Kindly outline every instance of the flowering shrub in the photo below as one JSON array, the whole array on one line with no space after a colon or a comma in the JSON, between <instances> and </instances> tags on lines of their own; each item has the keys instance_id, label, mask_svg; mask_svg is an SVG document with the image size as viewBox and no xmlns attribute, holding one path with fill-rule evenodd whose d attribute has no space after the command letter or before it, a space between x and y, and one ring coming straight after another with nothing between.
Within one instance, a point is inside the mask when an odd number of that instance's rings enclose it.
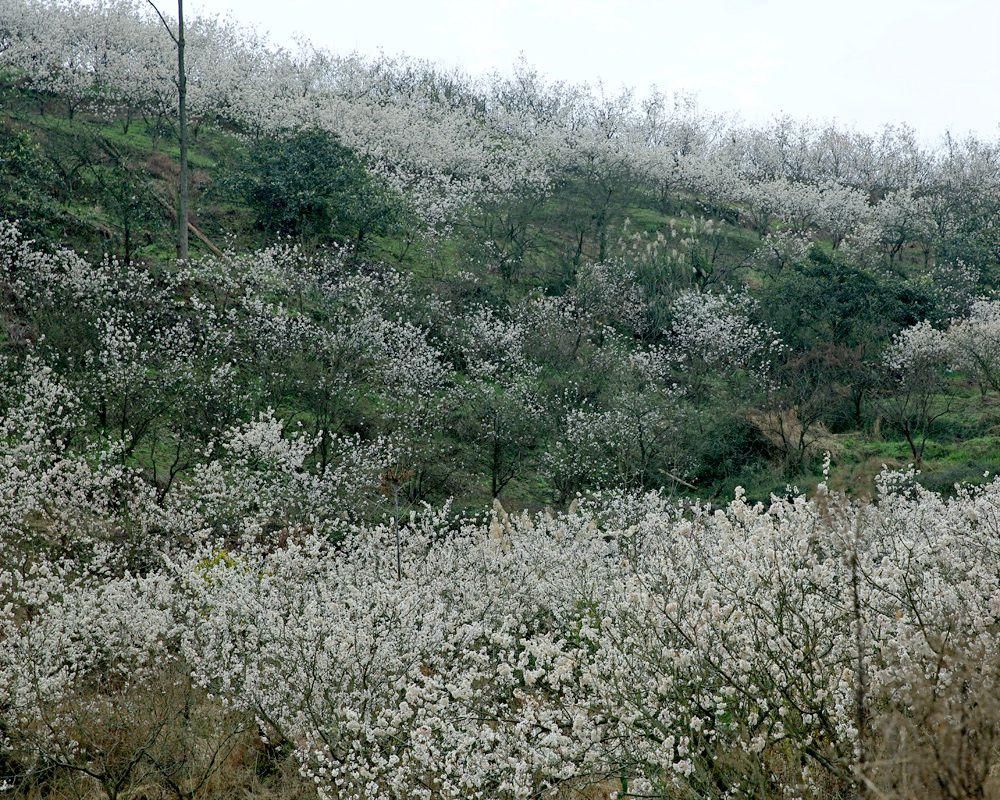
<instances>
[{"instance_id":1,"label":"flowering shrub","mask_svg":"<svg viewBox=\"0 0 1000 800\"><path fill-rule=\"evenodd\" d=\"M253 720L269 743L287 743L322 797L536 797L556 788L601 788L620 797L730 794L822 796L880 780L881 718L916 707L929 690L944 699L959 691L985 696L998 676L1000 481L962 491L951 501L919 488L910 474L884 473L875 503L855 503L827 492L750 505L741 495L725 508L674 505L658 495L602 495L563 515L511 516L499 508L485 520L455 524L444 511L415 514L398 523L357 528L340 544L302 528L279 547L246 536L222 557L213 539L169 559L143 577L121 574L112 548L71 562L35 557L30 564L7 558L0 583L3 594L0 714L5 757L27 767L34 763L95 764L101 745L78 741L80 721L150 685L154 671L175 660L208 697ZM235 438L286 462L290 451L264 428L246 429ZM982 664L974 679L963 665Z\"/></svg>"},{"instance_id":2,"label":"flowering shrub","mask_svg":"<svg viewBox=\"0 0 1000 800\"><path fill-rule=\"evenodd\" d=\"M746 294L719 294L690 290L681 293L675 300L671 308L674 320L672 325L674 356L692 395L699 400L708 392L710 382L717 376L723 376L731 389L737 389L742 381L758 387L766 385L773 361L782 351L782 344L776 332L754 319L755 302Z\"/></svg>"},{"instance_id":3,"label":"flowering shrub","mask_svg":"<svg viewBox=\"0 0 1000 800\"><path fill-rule=\"evenodd\" d=\"M978 300L972 303L967 315L952 322L946 334L955 366L967 373L976 380L985 395L986 389L1000 390L1000 301Z\"/></svg>"}]
</instances>

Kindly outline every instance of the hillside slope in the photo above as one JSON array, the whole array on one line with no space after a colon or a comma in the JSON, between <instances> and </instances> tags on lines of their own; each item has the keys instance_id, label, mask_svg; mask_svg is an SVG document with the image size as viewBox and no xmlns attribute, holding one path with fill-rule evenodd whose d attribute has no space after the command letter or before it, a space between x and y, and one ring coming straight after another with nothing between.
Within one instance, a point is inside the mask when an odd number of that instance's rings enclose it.
<instances>
[{"instance_id":1,"label":"hillside slope","mask_svg":"<svg viewBox=\"0 0 1000 800\"><path fill-rule=\"evenodd\" d=\"M815 348L839 326L846 335L839 360L878 345L865 341L867 320L837 317L862 312L849 296L833 298L820 265L837 254L821 239L813 243L814 266L775 274L761 259L761 233L736 222L746 218L739 207L716 207L685 192L652 193L638 185L597 229L586 181L571 176L544 197L511 198L507 207L470 213L445 235L429 239L414 231L402 198L371 185L353 154L336 145L325 164L309 157L308 148L327 147L325 140L268 148L211 124L196 128L191 161L194 171L194 254L262 247L290 236L309 251L337 244L353 248L352 263L384 263L410 277L415 292L449 299L460 313L473 304L514 311L541 295L579 297L580 268L596 262L603 247L606 261L625 264L640 277L649 306L643 313L670 316L670 308L655 308L688 285L717 288L745 280L765 303L795 290L802 305L845 302L844 308L813 309L821 319L803 320L806 309L763 307L763 318ZM8 77L3 86L4 213L35 239L156 269L170 261L173 199L176 185L176 150L169 126L76 112L70 117L58 97L16 88ZM863 400L852 416L841 408L851 387L826 385L806 457L790 467L788 448L755 401L721 418L708 407L694 409L699 435L710 439L674 461L688 468L673 489L709 497L725 496L739 483L760 497L789 483L812 484L822 450L834 453L833 483L862 493L883 464L902 465L915 460L901 432L883 421L875 404ZM960 373L949 378L945 413L937 422L923 458L924 481L940 489L1000 467L995 393L980 394ZM468 441L474 434L458 415L453 425L439 434L454 474L439 480L429 496L456 493L462 506L474 508L491 486ZM516 444L517 470L503 490L512 502L540 506L557 500L560 493L542 474L559 421L547 432L536 432ZM904 248L891 274L875 274L884 291L899 293L899 324L935 313L925 254L915 245ZM603 402L584 362L540 358L537 379L547 397L572 385L583 402ZM379 400L336 423L370 434L384 428ZM639 348L658 339L658 332L618 326ZM289 417L313 415L294 393L280 399ZM277 209L273 192L297 198ZM8 326L31 324L11 319Z\"/></svg>"}]
</instances>

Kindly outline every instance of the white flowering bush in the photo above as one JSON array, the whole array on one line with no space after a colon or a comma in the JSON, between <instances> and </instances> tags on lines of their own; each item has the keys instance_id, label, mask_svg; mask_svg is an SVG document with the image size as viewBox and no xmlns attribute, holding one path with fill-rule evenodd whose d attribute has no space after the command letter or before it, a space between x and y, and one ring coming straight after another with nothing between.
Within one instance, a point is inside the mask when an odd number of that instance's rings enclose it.
<instances>
[{"instance_id":1,"label":"white flowering bush","mask_svg":"<svg viewBox=\"0 0 1000 800\"><path fill-rule=\"evenodd\" d=\"M328 443L327 464L315 471L306 464L319 445L318 438L298 432L287 433L269 409L250 422L239 424L222 433L219 450L194 468L190 477L169 497L165 510L169 527L201 538L222 536L226 538L259 537L290 526L318 528L332 535L337 524L380 500L379 489L382 473L393 463L396 448L387 440L362 442L356 438L336 437Z\"/></svg>"},{"instance_id":2,"label":"white flowering bush","mask_svg":"<svg viewBox=\"0 0 1000 800\"><path fill-rule=\"evenodd\" d=\"M967 315L953 321L947 330L946 335L955 366L970 375L979 385L984 394L989 389L1000 391L1000 301L978 300L972 303Z\"/></svg>"},{"instance_id":3,"label":"white flowering bush","mask_svg":"<svg viewBox=\"0 0 1000 800\"><path fill-rule=\"evenodd\" d=\"M653 389L646 391L624 392L614 398L609 408L601 410L585 406L568 410L563 423L564 430L543 457L543 467L563 503L578 493L602 487L615 487L633 490L684 482L679 477L689 466L686 450L680 442L685 414L674 391Z\"/></svg>"},{"instance_id":4,"label":"white flowering bush","mask_svg":"<svg viewBox=\"0 0 1000 800\"><path fill-rule=\"evenodd\" d=\"M725 381L727 390L737 394L744 385L761 388L767 385L774 362L783 351L783 345L775 331L755 319L756 304L748 295L731 293L720 294L691 290L679 294L671 306L673 321L671 330L674 355L683 381L696 401L702 400L711 389L711 384L720 377Z\"/></svg>"},{"instance_id":5,"label":"white flowering bush","mask_svg":"<svg viewBox=\"0 0 1000 800\"><path fill-rule=\"evenodd\" d=\"M950 408L950 403L946 390L946 376L954 361L952 345L946 332L935 328L927 320L900 331L883 353L887 391L880 403L885 416L902 431L916 463L920 465L926 444L934 429L935 425Z\"/></svg>"},{"instance_id":6,"label":"white flowering bush","mask_svg":"<svg viewBox=\"0 0 1000 800\"><path fill-rule=\"evenodd\" d=\"M537 797L559 788L613 792L622 797L795 793L809 798L877 783L886 768L878 757L887 740L880 720L937 698L988 697L996 681L1000 622L1000 483L993 481L948 500L918 487L909 474L885 473L875 503L854 503L820 488L817 495L750 504L741 495L724 509L675 505L659 495L605 494L559 516L510 516L499 507L483 521L453 522L446 511L411 515L398 523L356 529L340 542L303 530L280 545L246 539L226 551L210 539L141 577L122 574L112 549L74 560L4 561L0 717L5 758L24 765L54 763L94 771L105 783L126 768L85 731L87 722L135 700L168 664L274 745L288 747L322 797ZM236 437L262 456L297 463L299 456L265 429L249 428ZM152 751L162 726L141 746Z\"/></svg>"}]
</instances>

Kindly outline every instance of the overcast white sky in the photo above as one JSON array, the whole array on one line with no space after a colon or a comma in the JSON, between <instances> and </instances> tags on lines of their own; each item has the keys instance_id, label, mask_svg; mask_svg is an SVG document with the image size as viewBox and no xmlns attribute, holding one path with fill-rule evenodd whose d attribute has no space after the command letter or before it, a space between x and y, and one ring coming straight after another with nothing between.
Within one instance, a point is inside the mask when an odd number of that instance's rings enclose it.
<instances>
[{"instance_id":1,"label":"overcast white sky","mask_svg":"<svg viewBox=\"0 0 1000 800\"><path fill-rule=\"evenodd\" d=\"M188 12L227 12L270 33L280 43L300 32L317 44L335 51L405 53L478 72L509 68L521 53L549 77L579 81L603 80L610 86L628 85L643 90L654 84L667 91L680 90L696 93L702 107L715 112L737 112L748 121L765 121L779 112L871 129L887 122L909 122L929 141L949 129L957 133L972 131L991 138L1000 136L1000 0L561 0L186 0Z\"/></svg>"}]
</instances>

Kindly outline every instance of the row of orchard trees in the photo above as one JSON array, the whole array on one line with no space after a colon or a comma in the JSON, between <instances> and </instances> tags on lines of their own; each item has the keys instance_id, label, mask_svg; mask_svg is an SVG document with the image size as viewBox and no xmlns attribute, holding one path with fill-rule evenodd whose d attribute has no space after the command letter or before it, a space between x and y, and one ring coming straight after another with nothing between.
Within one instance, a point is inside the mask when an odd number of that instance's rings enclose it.
<instances>
[{"instance_id":1,"label":"row of orchard trees","mask_svg":"<svg viewBox=\"0 0 1000 800\"><path fill-rule=\"evenodd\" d=\"M224 19L201 17L187 20L185 80L178 80L175 20L166 17L166 30L150 7L134 0L75 2L12 0L0 12L0 64L14 71L30 87L62 97L71 110L83 106L116 116L126 126L139 114L155 121L175 118L179 88L186 85L186 106L193 121L226 122L258 137L310 126L329 130L365 160L369 168L406 193L429 230L447 229L476 205L511 216L508 196L537 197L567 182L583 186L588 213L581 239L592 236L599 262L606 257L610 232L637 191L668 194L690 190L718 207L736 206L747 223L765 234L776 221L797 232L819 232L834 242L896 260L906 248L922 247L928 259L996 260L996 221L1000 210L1000 153L995 142L949 139L930 151L908 129L890 127L875 135L781 120L761 128L749 128L700 112L690 99L635 95L547 81L522 63L511 74L474 78L413 60L332 55L304 43L294 50L276 47L251 30Z\"/></svg>"}]
</instances>

